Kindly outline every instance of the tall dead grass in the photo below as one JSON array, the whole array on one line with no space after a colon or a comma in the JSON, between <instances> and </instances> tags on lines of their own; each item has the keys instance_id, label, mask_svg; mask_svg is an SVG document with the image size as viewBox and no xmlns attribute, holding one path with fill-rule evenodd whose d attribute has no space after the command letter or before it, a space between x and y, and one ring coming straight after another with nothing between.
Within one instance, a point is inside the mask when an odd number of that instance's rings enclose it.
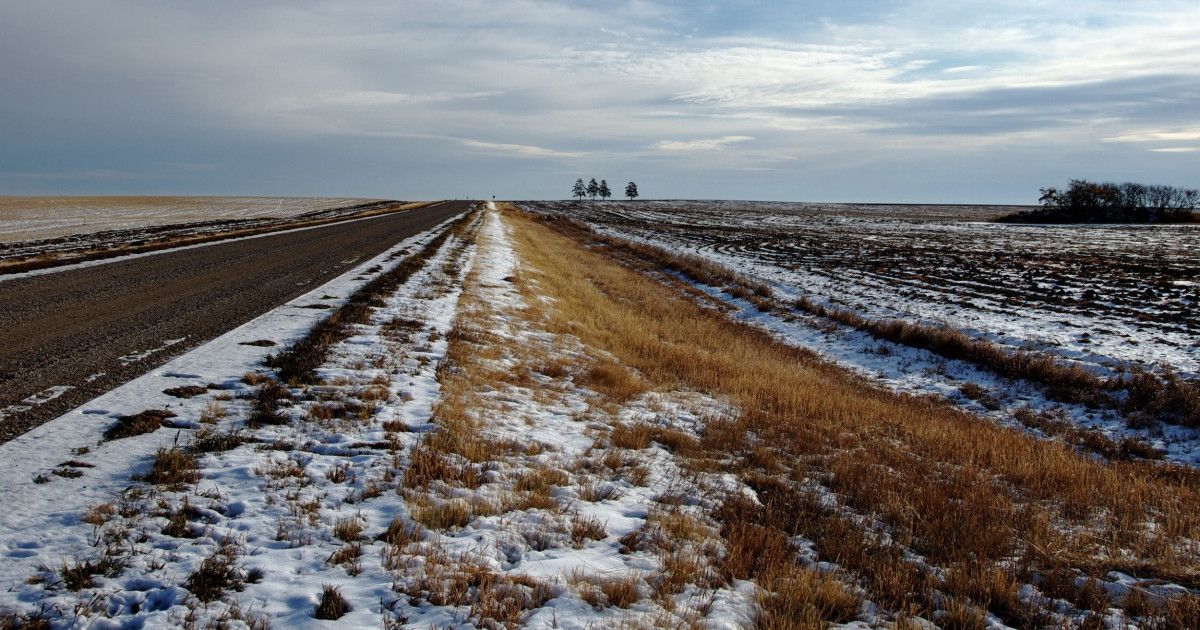
<instances>
[{"instance_id":1,"label":"tall dead grass","mask_svg":"<svg viewBox=\"0 0 1200 630\"><path fill-rule=\"evenodd\" d=\"M1144 578L1200 584L1200 515L1195 511L1197 482L1189 475L1163 477L1160 467L1144 462L1099 462L1063 445L1038 440L928 399L895 396L814 358L810 353L776 342L769 334L678 298L678 294L583 245L594 244L594 235L566 228L567 239L529 216L507 211L519 256L540 271L538 290L554 298L548 326L554 332L571 334L635 370L651 389L695 389L730 400L742 410L740 417L711 421L698 448L749 482L758 492L758 503L724 511L730 575L772 575L761 558L783 553L792 535L812 539L822 558L840 564L866 587L866 597L896 615L941 613L976 618L978 606L1013 621L1033 613L1022 608L1011 585L1038 582L1044 575L1103 576L1113 569ZM1078 588L1062 594L1078 608L1087 608L1087 594ZM913 556L944 570L939 576L911 561ZM841 507L830 507L814 484L833 494Z\"/></svg>"}]
</instances>

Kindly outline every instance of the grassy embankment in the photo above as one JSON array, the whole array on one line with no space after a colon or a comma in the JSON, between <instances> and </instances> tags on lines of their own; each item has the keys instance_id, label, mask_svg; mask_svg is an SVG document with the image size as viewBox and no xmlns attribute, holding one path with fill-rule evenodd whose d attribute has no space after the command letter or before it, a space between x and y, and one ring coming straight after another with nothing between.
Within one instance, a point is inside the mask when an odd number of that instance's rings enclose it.
<instances>
[{"instance_id":1,"label":"grassy embankment","mask_svg":"<svg viewBox=\"0 0 1200 630\"><path fill-rule=\"evenodd\" d=\"M807 352L781 344L762 331L732 321L681 296L680 291L615 263L596 248L590 235L561 224L562 234L529 216L508 211L522 263L538 271L535 290L554 300L543 314L550 332L573 335L589 348L615 358L609 395L626 398L643 390L696 390L730 401L739 411L734 417L712 417L698 442L679 441L676 452L698 470L731 472L758 492L757 501L728 496L714 514L722 526L722 579L753 578L763 590L760 626L820 625L819 618L845 619L846 607L835 602L848 591L870 600L903 625L910 614L936 620L942 627L983 628L984 610L1019 628L1057 623L1051 599L1069 602L1071 623L1091 627L1118 608L1148 627L1189 627L1200 613L1195 596L1159 597L1150 587L1164 580L1196 587L1200 582L1200 562L1196 553L1200 516L1195 512L1197 477L1188 470L1141 462L1099 462L1064 445L1040 441L961 412L935 400L894 395L820 361ZM835 576L844 586L814 587L814 575L798 566L790 541L798 536L811 541L820 559L841 566ZM1104 588L1114 570L1145 580L1118 597ZM1023 584L1034 584L1043 595L1030 598L1019 595Z\"/></svg>"}]
</instances>

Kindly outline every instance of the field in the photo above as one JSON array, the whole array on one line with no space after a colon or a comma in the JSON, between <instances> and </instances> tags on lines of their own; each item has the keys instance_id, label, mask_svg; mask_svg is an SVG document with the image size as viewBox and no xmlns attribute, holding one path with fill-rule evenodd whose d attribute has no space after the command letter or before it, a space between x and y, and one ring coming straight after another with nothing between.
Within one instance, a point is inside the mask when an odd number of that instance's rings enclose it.
<instances>
[{"instance_id":1,"label":"field","mask_svg":"<svg viewBox=\"0 0 1200 630\"><path fill-rule=\"evenodd\" d=\"M1129 411L1097 402L1055 403L1044 384L990 376L982 365L942 358L852 325L870 305L868 292L837 307L832 294L805 300L784 280L791 271L728 243L778 209L749 216L744 203L714 214L703 235L669 242L667 235L700 231L682 203L668 206L674 222L637 219L640 205L480 204L478 211L405 242L302 298L0 447L0 504L22 507L0 515L0 623L16 627L291 627L474 628L966 629L1030 628L1179 630L1200 626L1200 477L1193 468L1156 458L1188 460L1188 428L1152 419L1159 432L1127 426ZM889 222L859 208L809 222L844 226ZM891 221L924 234L949 225L942 216ZM1091 434L1079 428L1089 415L1113 414L1115 426ZM1078 363L1078 379L1104 367L1098 360ZM617 232L667 244L668 250L618 237ZM731 214L745 220L741 228L717 229ZM895 297L885 313L904 313Z\"/></svg>"},{"instance_id":2,"label":"field","mask_svg":"<svg viewBox=\"0 0 1200 630\"><path fill-rule=\"evenodd\" d=\"M109 196L105 197L0 197L0 243L52 238L75 234L199 221L264 218L285 218L308 212L357 204L373 200L344 198L203 197Z\"/></svg>"},{"instance_id":3,"label":"field","mask_svg":"<svg viewBox=\"0 0 1200 630\"><path fill-rule=\"evenodd\" d=\"M525 204L542 212L558 212L610 234L693 254L740 271L769 286L781 300L803 299L804 305L846 311L871 321L900 321L960 332L1002 350L1051 359L1106 379L1118 379L1132 371L1163 372L1194 380L1200 370L1200 281L1200 231L1191 226L1017 226L992 223L986 220L1013 211L1013 207L889 206L716 202L641 202L592 204L558 203ZM1067 416L1079 425L1101 429L1109 437L1143 436L1182 461L1196 461L1194 431L1156 424L1129 429L1128 418L1097 406L1060 404L1074 401L1029 388L1022 380L998 379L992 371L881 340L879 336L832 328L827 317L806 327L772 320L779 333L906 392L952 394L969 382L982 386L982 391L966 386L976 411L1011 420L1013 412L1031 406Z\"/></svg>"}]
</instances>

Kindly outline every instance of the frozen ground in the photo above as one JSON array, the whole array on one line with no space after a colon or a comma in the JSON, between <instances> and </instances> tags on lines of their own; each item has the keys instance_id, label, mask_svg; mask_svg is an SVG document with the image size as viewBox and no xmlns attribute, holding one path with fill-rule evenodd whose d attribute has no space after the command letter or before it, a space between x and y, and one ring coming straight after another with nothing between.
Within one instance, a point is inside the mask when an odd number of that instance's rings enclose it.
<instances>
[{"instance_id":1,"label":"frozen ground","mask_svg":"<svg viewBox=\"0 0 1200 630\"><path fill-rule=\"evenodd\" d=\"M523 267L504 224L492 210L453 234L393 295L373 305L370 321L337 345L319 372L323 385L291 388L278 411L287 420L252 428L247 423L268 384L262 359L305 334L327 311L302 307L321 302L335 307L387 266L426 247L439 230L410 239L334 281L0 448L0 600L0 611L40 612L63 628L199 627L364 628L500 627L509 622L531 628L676 627L738 628L751 626L756 586L747 581L704 580L721 554L712 508L723 496L752 493L733 475L684 468L670 449L655 441L644 448L620 448L615 437L620 427L649 426L692 440L706 420L735 410L701 392L651 392L617 403L558 373L579 375L608 359L571 337L542 328L537 270ZM772 318L728 294L704 288L734 307L734 313L899 390L941 393L1005 422L1013 406L1050 407L1035 391L997 382L972 368L805 320ZM156 451L175 448L196 451L199 479L172 485L145 479ZM104 441L101 436L122 417L151 409L170 411L169 426L144 435ZM999 411L990 411L956 393L966 379L1007 393ZM350 605L336 624L314 618L327 590L336 590ZM694 562L692 582L659 591L673 563ZM198 577L215 569L224 577L221 592L207 597ZM846 628L867 628L876 618L868 600ZM1172 458L1196 462L1190 442L1181 437ZM453 454L437 450L437 439L465 440ZM177 398L179 387L192 387L193 398ZM475 460L458 453L482 450Z\"/></svg>"},{"instance_id":2,"label":"frozen ground","mask_svg":"<svg viewBox=\"0 0 1200 630\"><path fill-rule=\"evenodd\" d=\"M308 212L359 204L372 200L344 198L201 197L0 197L0 243L50 238L82 233L201 221L264 218L285 218Z\"/></svg>"},{"instance_id":3,"label":"frozen ground","mask_svg":"<svg viewBox=\"0 0 1200 630\"><path fill-rule=\"evenodd\" d=\"M1012 208L979 207L834 205L683 201L679 202L535 203L523 205L544 212L560 212L612 234L702 256L769 284L780 298L799 297L857 311L870 318L895 318L947 325L999 344L1049 354L1107 375L1132 366L1156 369L1166 366L1189 378L1200 374L1200 282L1200 230L1193 226L1012 226L984 221ZM1014 423L1013 414L1022 407L1051 413L1116 439L1131 436L1148 440L1174 461L1200 464L1200 437L1196 430L1170 426L1131 428L1115 412L1051 403L1032 386L1001 379L961 361L948 361L927 352L873 339L868 335L804 316L790 322L762 314L743 301L743 317L758 321L797 345L811 348L898 391L940 394L1003 423ZM965 383L981 385L986 395L976 401L960 393Z\"/></svg>"},{"instance_id":4,"label":"frozen ground","mask_svg":"<svg viewBox=\"0 0 1200 630\"><path fill-rule=\"evenodd\" d=\"M407 240L337 279L53 421L0 446L0 539L0 581L7 591L0 597L0 609L22 604L25 611L44 605L61 613L77 627L159 627L182 624L195 600L185 602L184 579L227 538L247 548L247 564L267 571L274 577L242 599L246 605L271 613L308 607L308 598L320 591L320 575L311 594L299 588L311 582L286 572L323 564L309 549L294 550L272 541L279 526L277 513L255 470L274 465L273 453L256 451L251 445L204 459L203 479L189 493L160 492L132 481L132 476L144 471L157 449L186 443L197 428L237 431L251 403L239 395L253 390L242 381L243 375L260 371L263 358L273 348L244 344L267 339L283 346L301 336L329 311L304 307L316 301L336 305L376 274L389 257L410 253L433 236L432 232ZM73 593L52 575L64 566L95 559L99 550L109 545L103 536L119 527L137 549L131 568L115 579L97 578L97 588ZM188 496L198 512L194 535L181 538L152 534L155 519L136 517L97 526L83 522L89 506L119 505L136 511L150 502L158 509L177 509ZM122 440L102 441L103 434L118 418L157 408L172 412L177 427ZM169 388L216 385L201 396L183 400L164 393ZM417 403L427 406L437 390L426 387ZM28 584L40 574L46 577L46 583ZM314 549L321 550L328 541L318 540ZM218 606L213 616L229 612Z\"/></svg>"},{"instance_id":5,"label":"frozen ground","mask_svg":"<svg viewBox=\"0 0 1200 630\"><path fill-rule=\"evenodd\" d=\"M713 490L740 491L726 476L682 471L664 447L619 453L599 442L613 421L663 423L693 436L701 414L721 413L722 404L697 394L648 394L602 414L593 412L595 392L546 379L456 391L470 400L447 398L443 383L465 365L446 364L447 334L496 336L501 352L477 358L472 370L525 375L530 360L594 361L574 340L542 331L521 316L528 305L511 280L521 270L496 212L476 220L477 238L453 237L334 352L319 373L325 384L291 392L298 400L283 409L287 424L247 428L264 356L274 348L245 344L267 340L287 345L325 314L303 306L319 300L336 306L389 261L420 249L433 235L414 238L341 278L7 444L0 445L0 505L9 506L0 517L0 611L39 612L66 628L139 628L233 623L233 627L317 628L329 624L314 618L324 587L335 586L351 607L337 627L491 627L507 618L532 628L589 628L648 623L684 624L703 615L709 628L740 628L749 623L754 586L744 581L713 589L687 588L663 600L649 599L644 578L663 570L662 552L623 549L651 521L687 522L715 532L707 511ZM503 449L493 462L453 464L489 480L473 490L413 482L439 406L468 402L473 417L486 418L480 438ZM235 440L198 456L200 480L173 487L142 480L157 449L193 448L200 438ZM173 412L169 429L107 442L101 436L122 417L153 408ZM228 570L227 593L206 599L194 575L218 565ZM444 506L470 510L466 527L423 527ZM609 590L632 584L635 603L618 602ZM163 390L193 386L199 395L181 400ZM81 567L95 575L82 585L66 576ZM679 553L717 555L684 541ZM663 510L664 496L679 497L680 505ZM505 606L519 600L515 618Z\"/></svg>"}]
</instances>

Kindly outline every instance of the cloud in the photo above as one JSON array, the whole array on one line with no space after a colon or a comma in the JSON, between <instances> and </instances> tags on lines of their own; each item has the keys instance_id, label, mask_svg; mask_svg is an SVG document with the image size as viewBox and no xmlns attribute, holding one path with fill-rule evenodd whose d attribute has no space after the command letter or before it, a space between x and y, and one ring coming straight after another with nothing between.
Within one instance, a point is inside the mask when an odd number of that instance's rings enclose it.
<instances>
[{"instance_id":1,"label":"cloud","mask_svg":"<svg viewBox=\"0 0 1200 630\"><path fill-rule=\"evenodd\" d=\"M399 105L419 103L443 103L453 101L485 98L500 95L501 91L486 91L457 94L413 94L397 92L358 90L319 97L309 102L309 106L336 105L365 106L376 106ZM296 103L298 108L304 107L301 103Z\"/></svg>"},{"instance_id":2,"label":"cloud","mask_svg":"<svg viewBox=\"0 0 1200 630\"><path fill-rule=\"evenodd\" d=\"M572 158L586 156L588 152L576 152L560 151L543 147L514 144L496 143L465 139L459 139L463 145L471 148L500 153L516 157L531 158L556 157Z\"/></svg>"},{"instance_id":3,"label":"cloud","mask_svg":"<svg viewBox=\"0 0 1200 630\"><path fill-rule=\"evenodd\" d=\"M1105 142L1139 142L1200 140L1200 129L1192 130L1166 131L1157 130L1153 131L1141 131L1120 136L1110 137L1101 139Z\"/></svg>"},{"instance_id":4,"label":"cloud","mask_svg":"<svg viewBox=\"0 0 1200 630\"><path fill-rule=\"evenodd\" d=\"M1150 149L1151 152L1176 153L1187 153L1200 151L1200 147L1169 147L1165 148L1160 148Z\"/></svg>"},{"instance_id":5,"label":"cloud","mask_svg":"<svg viewBox=\"0 0 1200 630\"><path fill-rule=\"evenodd\" d=\"M521 189L520 197L560 194L554 172L636 177L659 196L677 194L788 198L838 197L847 184L865 179L895 187L895 199L933 194L972 197L990 177L1011 202L1044 182L1096 170L1120 179L1153 149L1164 180L1195 177L1185 149L1200 138L1200 5L1174 0L1050 3L1043 0L882 0L865 4L814 0L799 8L781 3L715 0L701 4L679 0L512 0L364 0L351 7L309 0L190 3L72 3L67 0L8 0L0 26L0 137L1 195L41 180L51 192L73 180L17 178L19 171L74 173L74 187L87 192L101 172L149 173L163 189L254 194L261 181L327 196L458 195L466 172L472 180ZM979 177L955 176L962 184L939 185L949 171L978 167ZM184 173L160 165L191 162L223 165Z\"/></svg>"},{"instance_id":6,"label":"cloud","mask_svg":"<svg viewBox=\"0 0 1200 630\"><path fill-rule=\"evenodd\" d=\"M655 144L652 148L662 151L722 151L730 144L749 141L755 138L747 136L726 136L721 138L707 139L700 139L685 141L664 140Z\"/></svg>"}]
</instances>

